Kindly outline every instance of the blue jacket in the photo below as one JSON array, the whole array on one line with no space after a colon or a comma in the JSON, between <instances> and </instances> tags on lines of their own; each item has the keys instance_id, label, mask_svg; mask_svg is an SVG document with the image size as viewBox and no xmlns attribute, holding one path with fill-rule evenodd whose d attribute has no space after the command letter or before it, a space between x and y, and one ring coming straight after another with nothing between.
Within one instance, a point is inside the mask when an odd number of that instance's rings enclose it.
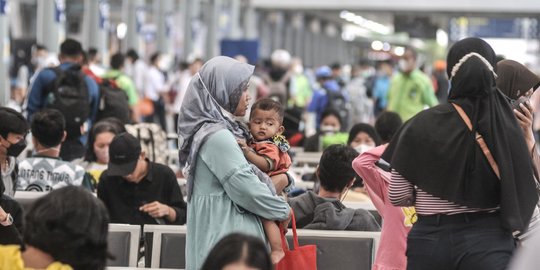
<instances>
[{"instance_id":1,"label":"blue jacket","mask_svg":"<svg viewBox=\"0 0 540 270\"><path fill-rule=\"evenodd\" d=\"M331 81L326 81L322 87L323 87L313 92L313 95L310 103L307 108L308 112L316 113L316 125L318 130L320 123L322 114L326 109L328 105L328 101L327 90L337 92L341 91L341 90L336 80L329 80ZM349 98L345 92L341 92L347 100Z\"/></svg>"},{"instance_id":2,"label":"blue jacket","mask_svg":"<svg viewBox=\"0 0 540 270\"><path fill-rule=\"evenodd\" d=\"M39 72L39 73L33 82L28 96L28 100L26 109L27 113L27 118L29 121L34 113L41 110L45 107L45 97L43 93L48 85L56 79L56 75L52 69L45 69ZM89 91L90 105L90 116L88 122L89 129L93 124L98 110L99 100L99 89L97 84L94 80L87 76L84 77ZM61 64L60 67L63 71L74 65L74 63L67 62ZM86 144L87 136L81 136L81 143Z\"/></svg>"}]
</instances>

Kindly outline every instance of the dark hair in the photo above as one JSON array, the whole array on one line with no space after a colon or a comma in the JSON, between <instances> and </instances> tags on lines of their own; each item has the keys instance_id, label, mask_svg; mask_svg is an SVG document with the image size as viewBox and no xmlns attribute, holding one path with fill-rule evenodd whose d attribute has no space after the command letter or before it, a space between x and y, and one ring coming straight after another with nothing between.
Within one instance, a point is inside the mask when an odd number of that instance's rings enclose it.
<instances>
[{"instance_id":1,"label":"dark hair","mask_svg":"<svg viewBox=\"0 0 540 270\"><path fill-rule=\"evenodd\" d=\"M250 120L252 116L253 118L254 111L257 110L269 111L272 110L277 113L278 113L279 117L280 124L283 123L284 113L284 109L282 105L278 102L270 98L264 98L257 101L252 105L250 115Z\"/></svg>"},{"instance_id":2,"label":"dark hair","mask_svg":"<svg viewBox=\"0 0 540 270\"><path fill-rule=\"evenodd\" d=\"M338 111L333 109L326 109L321 115L320 122L322 122L324 118L328 117L329 116L335 116L338 120L340 124L341 125L343 126L342 120L340 115Z\"/></svg>"},{"instance_id":3,"label":"dark hair","mask_svg":"<svg viewBox=\"0 0 540 270\"><path fill-rule=\"evenodd\" d=\"M54 147L60 144L64 136L64 132L66 127L64 115L59 111L55 109L44 109L33 114L32 119L31 126L32 136L35 137L40 144L46 147Z\"/></svg>"},{"instance_id":4,"label":"dark hair","mask_svg":"<svg viewBox=\"0 0 540 270\"><path fill-rule=\"evenodd\" d=\"M152 64L156 64L155 63L158 59L161 54L159 53L161 52L155 52L155 53L151 55L150 59L150 63Z\"/></svg>"},{"instance_id":5,"label":"dark hair","mask_svg":"<svg viewBox=\"0 0 540 270\"><path fill-rule=\"evenodd\" d=\"M198 58L198 57L194 59L189 63L190 65L198 62L202 63L204 62L202 58Z\"/></svg>"},{"instance_id":6,"label":"dark hair","mask_svg":"<svg viewBox=\"0 0 540 270\"><path fill-rule=\"evenodd\" d=\"M29 128L28 124L26 120L22 114L11 108L5 107L0 107L0 135L6 140L9 133L13 133L25 135L28 132Z\"/></svg>"},{"instance_id":7,"label":"dark hair","mask_svg":"<svg viewBox=\"0 0 540 270\"><path fill-rule=\"evenodd\" d=\"M352 141L354 141L355 137L359 134L357 133L363 132L369 135L373 140L377 146L381 144L381 140L376 131L374 127L368 124L364 123L358 123L360 124L355 124L351 129L349 133L348 142L347 140L347 145L350 145Z\"/></svg>"},{"instance_id":8,"label":"dark hair","mask_svg":"<svg viewBox=\"0 0 540 270\"><path fill-rule=\"evenodd\" d=\"M52 256L54 260L69 265L75 270L100 270L105 269L107 256L107 240L109 219L107 210L102 202L88 191L80 187L69 186L52 191L35 201L29 208L25 216L25 229L23 234L24 242Z\"/></svg>"},{"instance_id":9,"label":"dark hair","mask_svg":"<svg viewBox=\"0 0 540 270\"><path fill-rule=\"evenodd\" d=\"M42 44L34 44L33 47L33 49L37 51L38 50L43 50L47 51L48 50L46 46Z\"/></svg>"},{"instance_id":10,"label":"dark hair","mask_svg":"<svg viewBox=\"0 0 540 270\"><path fill-rule=\"evenodd\" d=\"M265 244L259 238L252 236L239 233L232 233L221 239L212 249L208 255L206 260L200 270L221 270L227 265L242 260L244 251L247 254L244 259L244 263L248 266L262 270L269 270L273 269L272 263Z\"/></svg>"},{"instance_id":11,"label":"dark hair","mask_svg":"<svg viewBox=\"0 0 540 270\"><path fill-rule=\"evenodd\" d=\"M369 60L364 58L365 59L361 59L358 61L358 65L362 67L363 66L372 66L372 64Z\"/></svg>"},{"instance_id":12,"label":"dark hair","mask_svg":"<svg viewBox=\"0 0 540 270\"><path fill-rule=\"evenodd\" d=\"M418 58L418 52L412 47L406 47L405 50L406 53L408 51L412 53L414 59L417 60Z\"/></svg>"},{"instance_id":13,"label":"dark hair","mask_svg":"<svg viewBox=\"0 0 540 270\"><path fill-rule=\"evenodd\" d=\"M378 62L377 63L377 68L379 68L383 65L388 65L393 66L393 64L392 59L388 59L386 60L382 60Z\"/></svg>"},{"instance_id":14,"label":"dark hair","mask_svg":"<svg viewBox=\"0 0 540 270\"><path fill-rule=\"evenodd\" d=\"M115 118L105 118L94 125L91 130L88 138L87 147L84 160L90 162L95 162L97 159L96 155L95 155L93 146L97 136L102 133L107 132L113 133L115 135L126 132L125 126L123 125L121 121Z\"/></svg>"},{"instance_id":15,"label":"dark hair","mask_svg":"<svg viewBox=\"0 0 540 270\"><path fill-rule=\"evenodd\" d=\"M117 53L111 56L110 64L112 68L117 70L121 69L124 65L125 59L124 55L121 53Z\"/></svg>"},{"instance_id":16,"label":"dark hair","mask_svg":"<svg viewBox=\"0 0 540 270\"><path fill-rule=\"evenodd\" d=\"M341 69L341 64L338 62L333 63L331 66L330 66L332 70Z\"/></svg>"},{"instance_id":17,"label":"dark hair","mask_svg":"<svg viewBox=\"0 0 540 270\"><path fill-rule=\"evenodd\" d=\"M81 55L83 51L81 43L73 39L67 38L60 46L60 54L65 55L63 56L73 57Z\"/></svg>"},{"instance_id":18,"label":"dark hair","mask_svg":"<svg viewBox=\"0 0 540 270\"><path fill-rule=\"evenodd\" d=\"M398 113L392 112L384 112L380 114L375 123L375 129L379 135L383 143L387 143L391 141L394 134L398 131L402 124L402 120Z\"/></svg>"},{"instance_id":19,"label":"dark hair","mask_svg":"<svg viewBox=\"0 0 540 270\"><path fill-rule=\"evenodd\" d=\"M135 62L135 60L139 59L139 55L138 54L135 50L136 49L129 49L126 54L127 57L132 58Z\"/></svg>"},{"instance_id":20,"label":"dark hair","mask_svg":"<svg viewBox=\"0 0 540 270\"><path fill-rule=\"evenodd\" d=\"M325 149L321 157L318 169L318 178L319 178L321 187L331 192L341 192L347 185L354 178L356 174L352 167L352 161L359 155L352 147L345 145L336 145L332 145Z\"/></svg>"},{"instance_id":21,"label":"dark hair","mask_svg":"<svg viewBox=\"0 0 540 270\"><path fill-rule=\"evenodd\" d=\"M97 55L98 54L98 50L97 49L92 47L93 48L89 48L87 54L89 60L93 60Z\"/></svg>"},{"instance_id":22,"label":"dark hair","mask_svg":"<svg viewBox=\"0 0 540 270\"><path fill-rule=\"evenodd\" d=\"M82 59L81 61L82 65L87 65L89 64L89 60L88 53L84 51L81 53Z\"/></svg>"}]
</instances>

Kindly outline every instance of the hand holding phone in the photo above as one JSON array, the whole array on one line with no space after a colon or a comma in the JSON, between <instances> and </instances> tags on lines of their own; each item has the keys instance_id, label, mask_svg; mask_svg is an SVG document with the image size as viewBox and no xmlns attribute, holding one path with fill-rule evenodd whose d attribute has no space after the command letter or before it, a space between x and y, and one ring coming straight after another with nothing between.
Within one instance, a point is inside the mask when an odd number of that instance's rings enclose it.
<instances>
[{"instance_id":1,"label":"hand holding phone","mask_svg":"<svg viewBox=\"0 0 540 270\"><path fill-rule=\"evenodd\" d=\"M523 104L530 112L532 110L528 101L529 101L529 98L525 96L521 96L516 100L512 100L511 104L513 109L515 109L522 113L522 114L526 114L526 112L522 110L521 106L519 105Z\"/></svg>"}]
</instances>

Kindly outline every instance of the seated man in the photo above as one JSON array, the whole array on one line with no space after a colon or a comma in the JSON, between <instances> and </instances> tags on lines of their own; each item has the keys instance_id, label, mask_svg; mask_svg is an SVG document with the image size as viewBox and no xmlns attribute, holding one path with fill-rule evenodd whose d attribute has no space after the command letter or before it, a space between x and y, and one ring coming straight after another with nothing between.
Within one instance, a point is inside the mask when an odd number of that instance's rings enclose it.
<instances>
[{"instance_id":1,"label":"seated man","mask_svg":"<svg viewBox=\"0 0 540 270\"><path fill-rule=\"evenodd\" d=\"M109 212L112 223L145 224L172 224L181 225L186 222L186 206L174 173L169 167L149 161L141 150L140 142L134 137L127 133L121 133L114 138L109 147L109 160L108 169L102 173L98 186L98 196L105 204Z\"/></svg>"},{"instance_id":2,"label":"seated man","mask_svg":"<svg viewBox=\"0 0 540 270\"><path fill-rule=\"evenodd\" d=\"M316 194L310 191L288 201L295 213L297 227L307 229L330 230L380 231L380 226L372 215L367 210L346 208L341 202L346 192L353 184L355 180L355 172L352 167L352 162L358 154L354 149L349 146L341 145L332 145L324 151L320 160L316 173L320 182L319 194Z\"/></svg>"},{"instance_id":3,"label":"seated man","mask_svg":"<svg viewBox=\"0 0 540 270\"><path fill-rule=\"evenodd\" d=\"M22 231L22 220L23 218L22 209L18 202L13 199L16 187L18 168L16 158L26 147L25 135L27 134L29 127L25 118L18 112L12 109L5 107L0 107L0 201L0 244L21 244L19 235Z\"/></svg>"},{"instance_id":4,"label":"seated man","mask_svg":"<svg viewBox=\"0 0 540 270\"><path fill-rule=\"evenodd\" d=\"M35 150L34 155L30 158L23 159L19 163L19 171L17 189L24 191L48 191L70 185L80 186L84 184L87 186L90 181L85 171L82 167L66 161L62 161L59 157L62 144L66 138L65 121L63 114L59 111L54 109L45 109L35 113L32 118L31 127L32 138Z\"/></svg>"}]
</instances>

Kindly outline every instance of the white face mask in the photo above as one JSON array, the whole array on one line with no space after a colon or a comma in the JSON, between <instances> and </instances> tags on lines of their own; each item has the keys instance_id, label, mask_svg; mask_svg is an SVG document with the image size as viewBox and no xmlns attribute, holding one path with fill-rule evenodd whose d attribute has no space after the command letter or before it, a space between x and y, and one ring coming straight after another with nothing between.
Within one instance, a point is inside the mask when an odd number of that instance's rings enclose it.
<instances>
[{"instance_id":1,"label":"white face mask","mask_svg":"<svg viewBox=\"0 0 540 270\"><path fill-rule=\"evenodd\" d=\"M324 125L320 127L320 129L321 133L326 134L330 134L338 132L338 129L336 127L329 125Z\"/></svg>"},{"instance_id":2,"label":"white face mask","mask_svg":"<svg viewBox=\"0 0 540 270\"><path fill-rule=\"evenodd\" d=\"M408 61L404 59L400 59L398 62L399 69L402 71L408 71L410 66L410 65Z\"/></svg>"},{"instance_id":3,"label":"white face mask","mask_svg":"<svg viewBox=\"0 0 540 270\"><path fill-rule=\"evenodd\" d=\"M303 67L301 65L297 65L292 68L294 69L292 69L295 74L302 74L303 72Z\"/></svg>"},{"instance_id":4,"label":"white face mask","mask_svg":"<svg viewBox=\"0 0 540 270\"><path fill-rule=\"evenodd\" d=\"M361 154L370 150L374 148L374 146L369 145L365 144L361 144L357 146L354 149L360 154Z\"/></svg>"}]
</instances>

